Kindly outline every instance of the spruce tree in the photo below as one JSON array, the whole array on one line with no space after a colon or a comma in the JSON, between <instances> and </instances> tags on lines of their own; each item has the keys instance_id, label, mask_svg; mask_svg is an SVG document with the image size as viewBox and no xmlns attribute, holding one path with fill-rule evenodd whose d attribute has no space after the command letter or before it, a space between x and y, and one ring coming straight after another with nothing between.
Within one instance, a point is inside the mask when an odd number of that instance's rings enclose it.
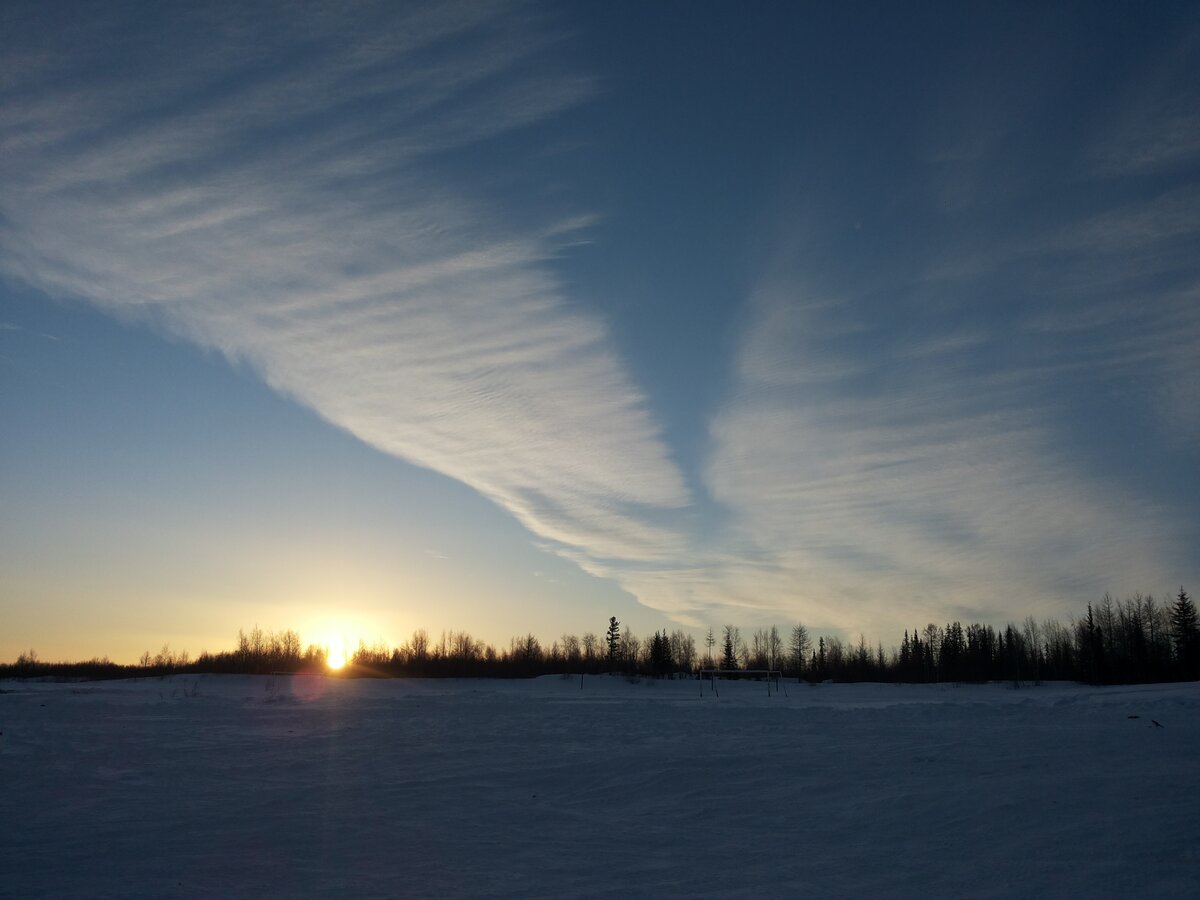
<instances>
[{"instance_id":1,"label":"spruce tree","mask_svg":"<svg viewBox=\"0 0 1200 900\"><path fill-rule=\"evenodd\" d=\"M1175 644L1176 658L1182 677L1186 679L1200 678L1200 624L1195 606L1182 586L1171 611L1172 636Z\"/></svg>"},{"instance_id":2,"label":"spruce tree","mask_svg":"<svg viewBox=\"0 0 1200 900\"><path fill-rule=\"evenodd\" d=\"M723 653L721 665L722 669L732 670L738 668L733 639L733 627L727 625L724 629L724 634Z\"/></svg>"},{"instance_id":3,"label":"spruce tree","mask_svg":"<svg viewBox=\"0 0 1200 900\"><path fill-rule=\"evenodd\" d=\"M620 624L614 615L610 620L606 635L606 639L608 650L609 669L612 669L620 647L621 635L620 628Z\"/></svg>"}]
</instances>

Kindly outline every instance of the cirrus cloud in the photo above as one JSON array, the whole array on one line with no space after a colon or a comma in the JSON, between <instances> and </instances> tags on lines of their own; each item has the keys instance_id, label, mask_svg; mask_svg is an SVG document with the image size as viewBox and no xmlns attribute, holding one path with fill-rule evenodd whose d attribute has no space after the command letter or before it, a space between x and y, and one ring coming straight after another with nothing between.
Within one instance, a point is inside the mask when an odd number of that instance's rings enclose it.
<instances>
[{"instance_id":1,"label":"cirrus cloud","mask_svg":"<svg viewBox=\"0 0 1200 900\"><path fill-rule=\"evenodd\" d=\"M9 7L6 32L20 50L4 64L1 270L53 295L85 299L122 318L148 323L249 365L274 387L382 451L463 481L505 508L552 548L584 559L657 560L680 552L679 531L651 521L648 512L687 504L684 482L598 316L567 302L550 271L550 260L589 219L575 216L518 226L461 171L441 163L441 155L492 141L584 101L595 91L591 81L568 71L531 75L532 64L555 40L554 28L520 4L365 4L334 16L318 7L260 5L159 12L153 28L141 24L142 8L75 8L68 28L44 29L42 16L63 14L32 4Z\"/></svg>"}]
</instances>

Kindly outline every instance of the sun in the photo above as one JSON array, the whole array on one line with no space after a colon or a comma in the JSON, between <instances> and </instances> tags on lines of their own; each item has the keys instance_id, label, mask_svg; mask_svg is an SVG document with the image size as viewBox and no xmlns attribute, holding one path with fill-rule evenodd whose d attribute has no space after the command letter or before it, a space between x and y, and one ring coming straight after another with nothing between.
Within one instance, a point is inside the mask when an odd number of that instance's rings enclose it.
<instances>
[{"instance_id":1,"label":"sun","mask_svg":"<svg viewBox=\"0 0 1200 900\"><path fill-rule=\"evenodd\" d=\"M334 640L329 643L326 658L326 664L329 669L335 671L342 669L345 665L346 659L343 640Z\"/></svg>"}]
</instances>

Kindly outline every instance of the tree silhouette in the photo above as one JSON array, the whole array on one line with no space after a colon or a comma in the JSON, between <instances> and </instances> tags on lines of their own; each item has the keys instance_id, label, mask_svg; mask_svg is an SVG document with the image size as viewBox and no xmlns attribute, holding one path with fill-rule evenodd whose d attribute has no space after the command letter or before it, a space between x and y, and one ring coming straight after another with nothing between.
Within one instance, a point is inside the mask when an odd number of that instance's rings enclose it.
<instances>
[{"instance_id":1,"label":"tree silhouette","mask_svg":"<svg viewBox=\"0 0 1200 900\"><path fill-rule=\"evenodd\" d=\"M1131 683L1200 678L1200 613L1182 586L1173 603L1156 603L1151 595L1136 594L1121 601L1107 594L1096 604L1088 604L1085 617L1064 623L1027 617L1021 626L954 622L905 631L900 646L888 653L880 643L872 654L863 636L851 646L838 635L823 635L814 643L803 624L792 627L786 655L801 677L816 680L853 681L869 678L887 681L1036 681L1038 677L1099 683ZM566 634L547 648L532 632L513 638L508 648L499 650L462 632L447 631L435 642L424 629L416 629L408 643L390 648L380 640L369 646L362 642L336 677L528 677L574 671L603 672L606 648L609 670L664 674L692 670L697 658L695 637L682 630L658 632L641 642L613 616L604 636ZM147 651L136 664L116 664L104 657L80 662L45 662L23 652L14 664L0 661L0 678L45 675L87 678L163 676L180 673L330 673L326 648L311 643L302 653L300 636L294 631L271 632L257 626L238 632L235 648L215 653L202 651L195 659L164 644L158 652ZM758 628L747 648L736 625L723 625L722 654L703 662L726 669L779 667L782 649L778 628Z\"/></svg>"},{"instance_id":2,"label":"tree silhouette","mask_svg":"<svg viewBox=\"0 0 1200 900\"><path fill-rule=\"evenodd\" d=\"M672 662L670 638L664 628L661 633L656 632L650 642L650 666L652 674L656 676L663 676L669 674Z\"/></svg>"},{"instance_id":3,"label":"tree silhouette","mask_svg":"<svg viewBox=\"0 0 1200 900\"><path fill-rule=\"evenodd\" d=\"M581 643L584 661L584 664L588 671L592 671L599 651L599 639L593 632L588 632L583 635Z\"/></svg>"},{"instance_id":4,"label":"tree silhouette","mask_svg":"<svg viewBox=\"0 0 1200 900\"><path fill-rule=\"evenodd\" d=\"M620 648L621 640L621 635L620 624L614 615L610 620L606 635L606 639L608 655L609 669L612 670Z\"/></svg>"},{"instance_id":5,"label":"tree silhouette","mask_svg":"<svg viewBox=\"0 0 1200 900\"><path fill-rule=\"evenodd\" d=\"M726 624L723 628L723 651L721 665L721 669L734 669L738 668L734 638L734 626Z\"/></svg>"},{"instance_id":6,"label":"tree silhouette","mask_svg":"<svg viewBox=\"0 0 1200 900\"><path fill-rule=\"evenodd\" d=\"M798 624L792 627L790 647L793 665L796 671L798 682L802 680L805 666L806 656L810 646L810 641L807 629L803 624Z\"/></svg>"},{"instance_id":7,"label":"tree silhouette","mask_svg":"<svg viewBox=\"0 0 1200 900\"><path fill-rule=\"evenodd\" d=\"M1190 679L1200 677L1200 624L1195 606L1182 586L1171 611L1171 623L1176 656L1183 678Z\"/></svg>"}]
</instances>

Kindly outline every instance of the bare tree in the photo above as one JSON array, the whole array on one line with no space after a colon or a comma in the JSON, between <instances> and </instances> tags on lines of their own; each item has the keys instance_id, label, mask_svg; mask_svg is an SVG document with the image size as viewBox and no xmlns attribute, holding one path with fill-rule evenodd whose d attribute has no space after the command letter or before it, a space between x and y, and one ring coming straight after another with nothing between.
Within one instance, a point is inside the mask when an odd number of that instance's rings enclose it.
<instances>
[{"instance_id":1,"label":"bare tree","mask_svg":"<svg viewBox=\"0 0 1200 900\"><path fill-rule=\"evenodd\" d=\"M1100 605L1096 610L1096 618L1102 632L1101 637L1106 657L1112 660L1115 649L1116 616L1114 606L1114 600L1107 591L1102 598Z\"/></svg>"},{"instance_id":2,"label":"bare tree","mask_svg":"<svg viewBox=\"0 0 1200 900\"><path fill-rule=\"evenodd\" d=\"M792 627L790 647L792 661L797 673L798 683L802 678L807 654L811 645L807 629L803 624L798 624Z\"/></svg>"},{"instance_id":3,"label":"bare tree","mask_svg":"<svg viewBox=\"0 0 1200 900\"><path fill-rule=\"evenodd\" d=\"M767 649L769 668L773 670L777 669L783 656L783 642L781 638L777 627L772 625L769 630L767 641Z\"/></svg>"},{"instance_id":4,"label":"bare tree","mask_svg":"<svg viewBox=\"0 0 1200 900\"><path fill-rule=\"evenodd\" d=\"M1040 664L1042 652L1042 631L1041 627L1032 615L1027 615L1023 624L1023 634L1031 664L1031 669L1035 685L1040 685Z\"/></svg>"},{"instance_id":5,"label":"bare tree","mask_svg":"<svg viewBox=\"0 0 1200 900\"><path fill-rule=\"evenodd\" d=\"M636 669L640 661L641 643L627 624L620 638L620 647L619 654L628 669Z\"/></svg>"},{"instance_id":6,"label":"bare tree","mask_svg":"<svg viewBox=\"0 0 1200 900\"><path fill-rule=\"evenodd\" d=\"M676 628L666 639L667 646L670 659L670 668L673 672L690 671L693 667L696 654L694 637Z\"/></svg>"},{"instance_id":7,"label":"bare tree","mask_svg":"<svg viewBox=\"0 0 1200 900\"><path fill-rule=\"evenodd\" d=\"M408 655L412 660L420 662L425 660L429 654L429 640L428 635L425 629L416 629L411 636Z\"/></svg>"},{"instance_id":8,"label":"bare tree","mask_svg":"<svg viewBox=\"0 0 1200 900\"><path fill-rule=\"evenodd\" d=\"M825 639L827 675L831 677L844 673L846 654L845 644L839 637L831 636Z\"/></svg>"},{"instance_id":9,"label":"bare tree","mask_svg":"<svg viewBox=\"0 0 1200 900\"><path fill-rule=\"evenodd\" d=\"M582 650L584 659L589 668L593 665L599 652L600 643L597 635L591 632L586 632L582 638Z\"/></svg>"},{"instance_id":10,"label":"bare tree","mask_svg":"<svg viewBox=\"0 0 1200 900\"><path fill-rule=\"evenodd\" d=\"M577 667L580 663L582 657L580 641L578 637L572 634L563 634L561 641L562 655L568 666Z\"/></svg>"},{"instance_id":11,"label":"bare tree","mask_svg":"<svg viewBox=\"0 0 1200 900\"><path fill-rule=\"evenodd\" d=\"M942 643L942 629L934 623L928 623L923 630L925 653L924 664L926 668L926 681L934 681L937 676L938 659L937 655Z\"/></svg>"},{"instance_id":12,"label":"bare tree","mask_svg":"<svg viewBox=\"0 0 1200 900\"><path fill-rule=\"evenodd\" d=\"M450 632L450 653L454 658L464 661L472 661L482 656L482 643L473 639L468 632Z\"/></svg>"},{"instance_id":13,"label":"bare tree","mask_svg":"<svg viewBox=\"0 0 1200 900\"><path fill-rule=\"evenodd\" d=\"M543 653L539 640L531 632L522 638L513 637L511 644L511 656L515 661L530 664L542 661Z\"/></svg>"},{"instance_id":14,"label":"bare tree","mask_svg":"<svg viewBox=\"0 0 1200 900\"><path fill-rule=\"evenodd\" d=\"M671 636L671 644L673 661L678 671L691 673L695 667L696 657L695 637L680 630L675 630Z\"/></svg>"},{"instance_id":15,"label":"bare tree","mask_svg":"<svg viewBox=\"0 0 1200 900\"><path fill-rule=\"evenodd\" d=\"M751 646L747 663L747 668L758 669L768 668L768 648L769 638L767 630L759 628L751 636Z\"/></svg>"}]
</instances>

